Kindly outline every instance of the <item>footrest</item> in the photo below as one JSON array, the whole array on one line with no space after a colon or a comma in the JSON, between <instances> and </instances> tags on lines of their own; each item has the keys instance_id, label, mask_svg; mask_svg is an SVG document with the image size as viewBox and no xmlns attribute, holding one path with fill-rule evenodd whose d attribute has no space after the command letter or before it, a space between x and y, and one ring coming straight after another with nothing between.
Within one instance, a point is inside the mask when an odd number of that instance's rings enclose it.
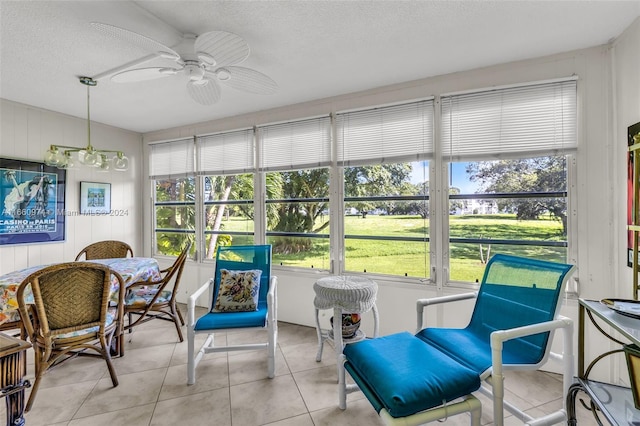
<instances>
[{"instance_id":1,"label":"footrest","mask_svg":"<svg viewBox=\"0 0 640 426\"><path fill-rule=\"evenodd\" d=\"M477 373L461 364L407 332L403 332L387 336L363 341L346 346L343 352L346 358L345 367L378 412L383 408L393 417L405 417L443 404L476 391L480 387L481 381Z\"/></svg>"}]
</instances>

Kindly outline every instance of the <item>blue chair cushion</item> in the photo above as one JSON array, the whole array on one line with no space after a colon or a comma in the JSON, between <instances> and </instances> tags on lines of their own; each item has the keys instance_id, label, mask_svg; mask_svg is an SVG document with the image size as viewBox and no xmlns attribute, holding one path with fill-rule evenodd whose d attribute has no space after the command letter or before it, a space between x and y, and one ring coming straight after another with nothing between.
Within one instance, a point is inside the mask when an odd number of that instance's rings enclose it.
<instances>
[{"instance_id":1,"label":"blue chair cushion","mask_svg":"<svg viewBox=\"0 0 640 426\"><path fill-rule=\"evenodd\" d=\"M420 331L416 336L427 344L436 348L461 364L473 370L478 374L481 374L492 366L490 342L486 339L480 337L469 328L462 329L442 328L427 328ZM510 346L504 345L502 355L504 365L524 365L522 364L534 365L539 361L538 351L533 347L528 351L511 350Z\"/></svg>"},{"instance_id":2,"label":"blue chair cushion","mask_svg":"<svg viewBox=\"0 0 640 426\"><path fill-rule=\"evenodd\" d=\"M258 304L258 309L254 311L228 312L210 312L197 320L194 328L196 331L235 328L258 327L266 327L267 305L266 301L260 301Z\"/></svg>"},{"instance_id":3,"label":"blue chair cushion","mask_svg":"<svg viewBox=\"0 0 640 426\"><path fill-rule=\"evenodd\" d=\"M363 341L347 345L343 352L347 360L345 367L378 412L383 406L392 417L405 417L443 404L476 391L481 383L479 375L474 371L460 364L435 348L407 332L403 332L387 336Z\"/></svg>"}]
</instances>

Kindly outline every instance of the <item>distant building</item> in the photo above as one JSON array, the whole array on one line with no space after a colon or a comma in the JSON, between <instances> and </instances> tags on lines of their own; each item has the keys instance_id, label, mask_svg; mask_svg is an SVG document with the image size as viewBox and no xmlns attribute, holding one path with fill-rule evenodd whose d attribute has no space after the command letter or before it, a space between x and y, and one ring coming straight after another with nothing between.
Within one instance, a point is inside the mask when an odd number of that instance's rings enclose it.
<instances>
[{"instance_id":1,"label":"distant building","mask_svg":"<svg viewBox=\"0 0 640 426\"><path fill-rule=\"evenodd\" d=\"M459 215L484 214L496 214L499 212L497 203L495 200L477 199L466 199L464 200L460 200L462 204L462 208L457 208L454 214Z\"/></svg>"}]
</instances>

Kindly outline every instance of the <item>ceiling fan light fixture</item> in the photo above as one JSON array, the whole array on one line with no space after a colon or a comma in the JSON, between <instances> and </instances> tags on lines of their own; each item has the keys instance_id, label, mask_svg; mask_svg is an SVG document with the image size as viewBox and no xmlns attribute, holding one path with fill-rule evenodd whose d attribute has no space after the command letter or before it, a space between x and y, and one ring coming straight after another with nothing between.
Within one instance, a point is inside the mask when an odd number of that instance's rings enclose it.
<instances>
[{"instance_id":1,"label":"ceiling fan light fixture","mask_svg":"<svg viewBox=\"0 0 640 426\"><path fill-rule=\"evenodd\" d=\"M224 31L210 31L197 35L185 33L178 47L172 48L139 33L103 23L92 23L95 29L107 35L133 44L152 54L141 59L105 72L100 75L111 75L111 81L122 83L144 81L179 74L181 78L186 77L187 92L191 99L202 105L212 105L221 99L220 82L234 89L254 94L269 95L275 93L278 87L277 83L266 75L254 69L237 66L247 59L251 51L246 41L236 34ZM174 68L153 67L131 68L156 58L173 59L178 66Z\"/></svg>"},{"instance_id":2,"label":"ceiling fan light fixture","mask_svg":"<svg viewBox=\"0 0 640 426\"><path fill-rule=\"evenodd\" d=\"M97 81L89 77L79 77L80 83L87 86L87 147L79 147L60 145L51 145L49 149L45 152L44 161L47 166L57 167L61 169L66 169L74 167L75 163L72 154L77 153L78 162L87 166L98 166L102 172L112 170L111 159L107 157L107 153L116 153L116 156L122 160L117 168L113 167L116 170L123 171L128 169L128 158L120 151L105 149L96 149L91 144L90 94L90 87L97 85Z\"/></svg>"},{"instance_id":3,"label":"ceiling fan light fixture","mask_svg":"<svg viewBox=\"0 0 640 426\"><path fill-rule=\"evenodd\" d=\"M184 69L187 75L191 81L199 81L203 79L205 71L203 67L196 63L186 63Z\"/></svg>"}]
</instances>

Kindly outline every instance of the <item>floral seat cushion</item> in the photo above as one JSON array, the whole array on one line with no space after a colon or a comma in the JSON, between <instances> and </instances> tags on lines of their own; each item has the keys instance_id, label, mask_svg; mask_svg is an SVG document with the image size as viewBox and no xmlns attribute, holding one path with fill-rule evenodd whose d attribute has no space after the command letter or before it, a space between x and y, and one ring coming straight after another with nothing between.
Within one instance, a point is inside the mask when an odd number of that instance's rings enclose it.
<instances>
[{"instance_id":1,"label":"floral seat cushion","mask_svg":"<svg viewBox=\"0 0 640 426\"><path fill-rule=\"evenodd\" d=\"M144 307L152 301L158 290L155 288L147 287L143 287L145 288L140 288L133 291L129 292L125 298L125 304L128 306L140 307ZM163 290L158 298L155 303L166 303L170 300L172 293L170 290Z\"/></svg>"}]
</instances>

